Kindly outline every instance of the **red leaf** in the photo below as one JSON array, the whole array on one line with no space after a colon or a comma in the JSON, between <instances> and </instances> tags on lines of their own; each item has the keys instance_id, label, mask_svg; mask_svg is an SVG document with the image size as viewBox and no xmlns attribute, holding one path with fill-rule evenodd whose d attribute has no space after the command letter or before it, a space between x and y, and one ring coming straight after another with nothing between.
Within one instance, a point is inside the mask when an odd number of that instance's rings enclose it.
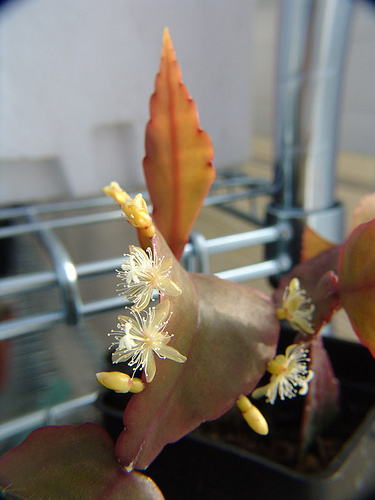
<instances>
[{"instance_id":1,"label":"red leaf","mask_svg":"<svg viewBox=\"0 0 375 500\"><path fill-rule=\"evenodd\" d=\"M168 30L164 30L162 54L159 72L156 77L155 91L150 100L150 120L146 129L146 156L143 163L147 185L153 206L153 219L176 257L180 257L198 212L215 176L215 172L212 166L213 149L210 137L200 129L197 110L195 105L181 79L181 72L177 62Z\"/></svg>"},{"instance_id":2,"label":"red leaf","mask_svg":"<svg viewBox=\"0 0 375 500\"><path fill-rule=\"evenodd\" d=\"M182 288L182 295L170 299L172 315L167 332L175 334L169 344L188 358L184 365L157 359L157 368L155 378L142 393L133 396L124 413L124 430L116 444L116 453L124 465L142 469L148 466L167 443L176 441L206 420L216 419L234 405L239 396L251 392L264 372L267 363L274 355L278 339L279 325L272 302L268 297L253 289L216 278L212 276L187 273L175 259L170 277ZM158 256L170 257L170 251L159 234L152 241Z\"/></svg>"},{"instance_id":3,"label":"red leaf","mask_svg":"<svg viewBox=\"0 0 375 500\"><path fill-rule=\"evenodd\" d=\"M113 442L106 432L99 425L87 423L79 426L44 427L32 432L23 443L10 450L0 458L0 484L3 489L14 492L22 498L34 498L39 500L60 499L120 500L125 498L131 500L159 500L164 498L160 491L151 479L136 472L128 473L121 469L115 455Z\"/></svg>"},{"instance_id":4,"label":"red leaf","mask_svg":"<svg viewBox=\"0 0 375 500\"><path fill-rule=\"evenodd\" d=\"M339 277L339 293L342 304L348 315L354 330L363 344L368 348L375 358L375 253L374 249L375 235L375 218L372 221L362 224L352 231L342 246L339 261L338 271Z\"/></svg>"}]
</instances>

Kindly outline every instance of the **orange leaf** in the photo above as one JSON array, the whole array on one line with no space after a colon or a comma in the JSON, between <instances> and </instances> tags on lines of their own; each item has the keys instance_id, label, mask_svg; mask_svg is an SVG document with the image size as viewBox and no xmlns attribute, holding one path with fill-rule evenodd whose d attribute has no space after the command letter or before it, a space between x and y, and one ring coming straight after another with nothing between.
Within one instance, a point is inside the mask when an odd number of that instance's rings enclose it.
<instances>
[{"instance_id":1,"label":"orange leaf","mask_svg":"<svg viewBox=\"0 0 375 500\"><path fill-rule=\"evenodd\" d=\"M339 282L339 294L342 304L348 315L354 329L360 340L370 351L375 358L375 254L374 250L375 234L375 218L372 221L362 224L352 231L342 247L340 255L338 268Z\"/></svg>"},{"instance_id":2,"label":"orange leaf","mask_svg":"<svg viewBox=\"0 0 375 500\"><path fill-rule=\"evenodd\" d=\"M162 55L159 71L155 81L155 91L150 100L150 117L146 130L146 154L143 164L147 184L153 206L153 219L176 257L180 257L194 222L215 176L215 172L212 165L213 149L210 137L200 129L197 110L195 105L182 81L180 68L176 60L172 42L167 29L164 29Z\"/></svg>"},{"instance_id":3,"label":"orange leaf","mask_svg":"<svg viewBox=\"0 0 375 500\"><path fill-rule=\"evenodd\" d=\"M374 193L363 196L358 203L353 213L351 225L351 230L358 226L362 223L371 221L375 216L375 193Z\"/></svg>"},{"instance_id":4,"label":"orange leaf","mask_svg":"<svg viewBox=\"0 0 375 500\"><path fill-rule=\"evenodd\" d=\"M312 258L326 250L327 250L335 246L335 244L327 240L322 237L315 231L308 226L306 226L303 231L302 236L302 244L300 260L302 262L304 262L311 258Z\"/></svg>"}]
</instances>

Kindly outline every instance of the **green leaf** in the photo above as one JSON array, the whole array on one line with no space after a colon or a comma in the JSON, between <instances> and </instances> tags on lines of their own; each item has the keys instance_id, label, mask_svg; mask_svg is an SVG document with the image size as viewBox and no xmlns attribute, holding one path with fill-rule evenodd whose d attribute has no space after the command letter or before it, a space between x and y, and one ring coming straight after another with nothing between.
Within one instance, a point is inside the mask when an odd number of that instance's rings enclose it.
<instances>
[{"instance_id":1,"label":"green leaf","mask_svg":"<svg viewBox=\"0 0 375 500\"><path fill-rule=\"evenodd\" d=\"M159 500L164 498L160 491L151 479L137 472L128 473L120 467L115 455L113 442L104 429L95 424L87 423L79 426L44 427L32 432L23 443L10 450L0 458L0 486L6 491L21 498L37 500L81 500L85 499L96 500L121 500L125 498L130 500Z\"/></svg>"}]
</instances>

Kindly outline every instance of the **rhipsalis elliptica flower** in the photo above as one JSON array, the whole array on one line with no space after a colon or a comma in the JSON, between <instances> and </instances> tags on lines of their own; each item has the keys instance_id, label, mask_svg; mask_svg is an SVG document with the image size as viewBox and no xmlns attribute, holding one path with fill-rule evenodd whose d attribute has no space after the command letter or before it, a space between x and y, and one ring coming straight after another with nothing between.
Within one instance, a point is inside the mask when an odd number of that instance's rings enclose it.
<instances>
[{"instance_id":1,"label":"rhipsalis elliptica flower","mask_svg":"<svg viewBox=\"0 0 375 500\"><path fill-rule=\"evenodd\" d=\"M282 308L278 308L276 311L278 318L287 320L295 330L304 332L310 334L314 334L315 331L312 325L312 316L316 307L311 303L311 299L306 298L306 291L300 288L300 283L297 278L293 278L285 289L283 296Z\"/></svg>"},{"instance_id":2,"label":"rhipsalis elliptica flower","mask_svg":"<svg viewBox=\"0 0 375 500\"><path fill-rule=\"evenodd\" d=\"M112 355L112 359L113 363L124 362L129 361L129 366L134 366L134 372L138 369L143 369L145 373L147 382L151 382L155 376L156 368L154 354L163 359L169 359L179 363L184 363L187 358L181 354L174 348L167 345L173 335L169 335L165 330L171 314L169 314L170 304L168 300L165 300L155 307L151 307L146 311L138 311L134 309L129 309L132 317L122 316L117 317L119 321L118 325L119 331L113 331L108 335L114 335L116 340L110 347L116 346L116 350Z\"/></svg>"},{"instance_id":3,"label":"rhipsalis elliptica flower","mask_svg":"<svg viewBox=\"0 0 375 500\"><path fill-rule=\"evenodd\" d=\"M274 405L278 393L281 400L295 397L297 394L302 395L306 395L309 388L308 384L313 377L313 372L307 368L307 362L310 361L307 357L309 351L301 345L296 344L292 344L285 350L285 355L279 354L267 364L267 371L272 374L269 383L265 386L255 389L252 394L253 398L257 399L265 395L267 397L266 401Z\"/></svg>"},{"instance_id":4,"label":"rhipsalis elliptica flower","mask_svg":"<svg viewBox=\"0 0 375 500\"><path fill-rule=\"evenodd\" d=\"M181 294L181 289L168 277L171 271L172 265L172 259L163 257L159 261L155 251L153 257L151 248L148 247L145 252L141 247L129 246L130 254L124 255L125 260L121 267L117 272L117 276L122 280L118 287L121 291L118 294L123 295L130 301L134 303L134 307L139 310L144 309L149 303L152 297L153 292L157 291L169 296L177 296Z\"/></svg>"}]
</instances>

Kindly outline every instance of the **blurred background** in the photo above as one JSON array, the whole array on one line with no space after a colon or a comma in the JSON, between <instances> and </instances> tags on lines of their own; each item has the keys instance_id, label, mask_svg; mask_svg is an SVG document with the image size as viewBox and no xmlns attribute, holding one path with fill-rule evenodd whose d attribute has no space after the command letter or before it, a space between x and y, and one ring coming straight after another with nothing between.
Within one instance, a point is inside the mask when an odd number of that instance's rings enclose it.
<instances>
[{"instance_id":1,"label":"blurred background","mask_svg":"<svg viewBox=\"0 0 375 500\"><path fill-rule=\"evenodd\" d=\"M215 151L214 166L226 179L239 178L239 186L217 186L215 194L238 193L241 200L225 207L205 206L194 228L207 239L247 232L262 226L274 174L277 70L280 39L280 13L283 3L278 0L205 0L175 1L92 0L87 2L72 0L9 0L0 6L0 203L1 209L0 350L0 452L19 441L33 426L98 417L92 403L96 398L95 373L107 365L109 339L105 334L116 326L116 316L124 305L116 295L115 269L121 265L121 257L136 240L135 231L123 221L115 205L101 194L101 188L115 179L130 192L144 188L142 165L145 126L148 119L148 105L160 59L163 27L169 27L184 81L199 110L201 127L211 135ZM363 194L375 191L375 8L372 2L353 0L344 63L334 175L334 197L344 203L344 235L355 205ZM264 261L264 247L229 248L230 252L213 254L202 270L217 273ZM269 269L250 273L246 282L268 293L272 293ZM355 339L344 313L336 317L333 334ZM253 187L260 194L256 199L246 195ZM198 268L204 259L198 257Z\"/></svg>"}]
</instances>

